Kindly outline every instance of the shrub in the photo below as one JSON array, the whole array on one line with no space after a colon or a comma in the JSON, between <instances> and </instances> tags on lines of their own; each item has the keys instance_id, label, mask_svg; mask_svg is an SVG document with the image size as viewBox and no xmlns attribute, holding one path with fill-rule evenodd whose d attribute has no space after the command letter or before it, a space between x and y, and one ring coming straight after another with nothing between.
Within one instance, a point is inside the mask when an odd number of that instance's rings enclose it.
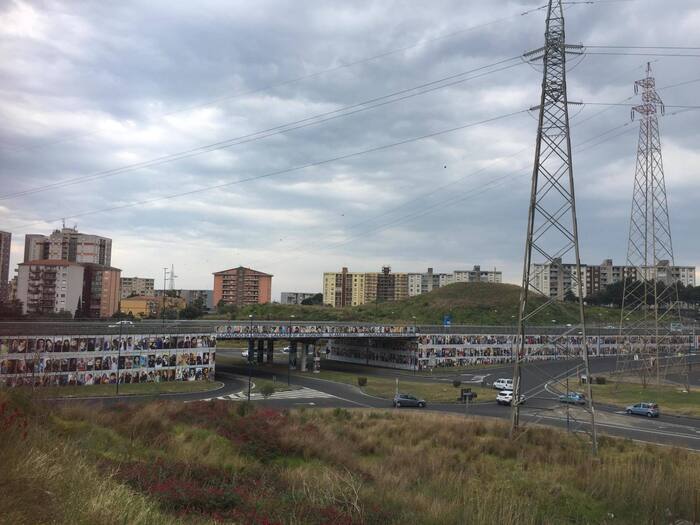
<instances>
[{"instance_id":1,"label":"shrub","mask_svg":"<svg viewBox=\"0 0 700 525\"><path fill-rule=\"evenodd\" d=\"M367 378L365 377L358 377L357 379L357 383L359 387L363 387L367 385Z\"/></svg>"},{"instance_id":2,"label":"shrub","mask_svg":"<svg viewBox=\"0 0 700 525\"><path fill-rule=\"evenodd\" d=\"M267 383L260 387L260 392L265 399L269 398L275 391L275 389L274 385Z\"/></svg>"},{"instance_id":3,"label":"shrub","mask_svg":"<svg viewBox=\"0 0 700 525\"><path fill-rule=\"evenodd\" d=\"M606 378L602 376L598 376L596 377L595 378L595 383L603 385L606 384Z\"/></svg>"},{"instance_id":4,"label":"shrub","mask_svg":"<svg viewBox=\"0 0 700 525\"><path fill-rule=\"evenodd\" d=\"M452 383L455 388L459 388L461 385L462 384L460 379L456 378L455 378Z\"/></svg>"}]
</instances>

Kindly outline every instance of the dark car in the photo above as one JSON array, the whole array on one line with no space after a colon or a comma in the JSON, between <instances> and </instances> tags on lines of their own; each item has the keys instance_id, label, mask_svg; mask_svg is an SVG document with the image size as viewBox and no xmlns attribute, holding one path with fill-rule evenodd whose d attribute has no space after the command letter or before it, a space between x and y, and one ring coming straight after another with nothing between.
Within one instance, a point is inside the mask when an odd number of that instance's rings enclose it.
<instances>
[{"instance_id":1,"label":"dark car","mask_svg":"<svg viewBox=\"0 0 700 525\"><path fill-rule=\"evenodd\" d=\"M559 402L570 404L582 405L586 405L586 398L584 394L577 392L569 392L559 396Z\"/></svg>"},{"instance_id":2,"label":"dark car","mask_svg":"<svg viewBox=\"0 0 700 525\"><path fill-rule=\"evenodd\" d=\"M393 400L393 406L398 408L403 407L415 407L424 408L426 405L426 401L418 398L410 394L397 394Z\"/></svg>"},{"instance_id":3,"label":"dark car","mask_svg":"<svg viewBox=\"0 0 700 525\"><path fill-rule=\"evenodd\" d=\"M625 412L629 415L641 415L646 416L651 418L655 417L659 417L660 413L659 408L657 404L652 402L642 402L627 407Z\"/></svg>"}]
</instances>

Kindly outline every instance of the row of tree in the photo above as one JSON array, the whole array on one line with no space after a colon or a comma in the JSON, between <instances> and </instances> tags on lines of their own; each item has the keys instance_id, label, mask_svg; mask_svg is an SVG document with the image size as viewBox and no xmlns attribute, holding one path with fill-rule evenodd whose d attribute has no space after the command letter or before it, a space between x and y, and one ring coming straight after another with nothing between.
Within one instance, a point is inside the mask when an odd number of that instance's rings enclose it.
<instances>
[{"instance_id":1,"label":"row of tree","mask_svg":"<svg viewBox=\"0 0 700 525\"><path fill-rule=\"evenodd\" d=\"M618 282L608 286L596 294L586 298L586 303L595 305L621 307L622 305L625 287L624 282ZM700 286L684 286L679 282L677 283L678 299L680 302L685 303L696 309L700 306ZM663 295L668 285L660 281L656 283L658 295ZM647 291L647 304L653 304L653 286L648 286Z\"/></svg>"}]
</instances>

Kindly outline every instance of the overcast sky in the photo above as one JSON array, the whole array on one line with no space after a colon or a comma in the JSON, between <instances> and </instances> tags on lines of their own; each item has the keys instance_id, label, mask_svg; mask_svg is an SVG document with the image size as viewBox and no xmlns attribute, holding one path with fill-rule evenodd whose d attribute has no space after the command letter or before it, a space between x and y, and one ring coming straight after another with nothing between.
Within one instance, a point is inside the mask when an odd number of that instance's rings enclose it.
<instances>
[{"instance_id":1,"label":"overcast sky","mask_svg":"<svg viewBox=\"0 0 700 525\"><path fill-rule=\"evenodd\" d=\"M335 119L170 162L110 174L115 169L262 131L455 75L519 55L543 44L544 10L535 10L543 1L261 1L59 1L29 2L6 0L0 6L0 195L31 192L0 200L0 229L13 233L12 268L21 261L25 233L47 233L65 223L113 239L112 263L126 276L154 277L162 287L162 268L175 264L177 288L212 288L212 272L243 265L273 274L273 301L281 291L322 291L322 273L346 266L355 271L377 271L384 264L397 271L450 271L479 265L502 270L508 283L520 280L537 115L526 112L409 143L285 173L278 172L521 111L538 104L541 70L523 63L464 82ZM629 106L572 106L572 135L582 262L598 263L606 257L624 263L638 126L630 121ZM592 45L700 46L700 6L696 0L610 0L590 5L571 5L566 11L567 41ZM677 264L700 264L697 205L700 200L699 110L674 114L670 108L660 124ZM644 76L644 63L651 59L659 87L700 79L700 58L593 55L570 58L568 81L570 101L634 103L633 81ZM668 105L698 104L698 82L658 91ZM71 179L76 183L61 187L43 187Z\"/></svg>"}]
</instances>

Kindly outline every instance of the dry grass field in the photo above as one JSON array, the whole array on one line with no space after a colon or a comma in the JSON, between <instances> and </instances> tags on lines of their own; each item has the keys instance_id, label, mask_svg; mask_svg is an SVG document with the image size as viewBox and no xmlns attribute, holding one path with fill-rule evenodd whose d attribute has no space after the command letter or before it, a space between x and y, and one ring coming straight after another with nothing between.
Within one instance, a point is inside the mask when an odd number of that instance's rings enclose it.
<instances>
[{"instance_id":1,"label":"dry grass field","mask_svg":"<svg viewBox=\"0 0 700 525\"><path fill-rule=\"evenodd\" d=\"M593 523L626 524L693 522L699 521L700 455L688 451L640 445L620 440L602 439L600 457L592 461L583 440L549 428L532 428L516 442L509 441L504 423L426 413L331 410L276 411L227 402L205 403L158 402L104 407L95 404L49 405L0 391L0 523L114 524L230 523L251 524L589 524Z\"/></svg>"}]
</instances>

